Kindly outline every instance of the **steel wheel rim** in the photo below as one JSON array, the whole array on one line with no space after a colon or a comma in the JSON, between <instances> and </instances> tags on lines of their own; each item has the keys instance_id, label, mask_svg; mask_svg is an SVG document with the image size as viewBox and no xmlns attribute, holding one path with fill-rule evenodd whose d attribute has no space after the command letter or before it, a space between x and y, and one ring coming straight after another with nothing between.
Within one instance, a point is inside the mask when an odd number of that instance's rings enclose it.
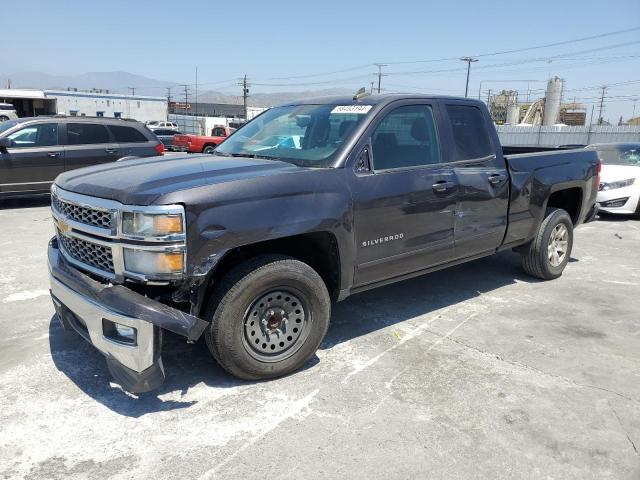
<instances>
[{"instance_id":1,"label":"steel wheel rim","mask_svg":"<svg viewBox=\"0 0 640 480\"><path fill-rule=\"evenodd\" d=\"M308 336L312 319L303 296L299 293L286 289L276 289L257 296L246 312L243 321L243 343L246 350L250 355L258 360L266 362L278 362L290 357L298 351Z\"/></svg>"},{"instance_id":2,"label":"steel wheel rim","mask_svg":"<svg viewBox=\"0 0 640 480\"><path fill-rule=\"evenodd\" d=\"M553 267L559 267L564 261L566 257L568 248L569 232L567 227L562 223L555 226L551 233L549 240L547 253L549 262Z\"/></svg>"}]
</instances>

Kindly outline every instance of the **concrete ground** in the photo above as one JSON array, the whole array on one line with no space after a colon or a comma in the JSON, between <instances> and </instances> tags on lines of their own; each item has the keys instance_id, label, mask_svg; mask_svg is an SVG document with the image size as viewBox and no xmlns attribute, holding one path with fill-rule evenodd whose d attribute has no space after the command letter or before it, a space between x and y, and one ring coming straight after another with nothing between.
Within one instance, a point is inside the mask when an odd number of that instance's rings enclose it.
<instances>
[{"instance_id":1,"label":"concrete ground","mask_svg":"<svg viewBox=\"0 0 640 480\"><path fill-rule=\"evenodd\" d=\"M110 383L103 358L75 334L63 332L52 318L44 251L52 229L46 202L5 202L0 215L0 478L52 479L163 478L385 478L640 479L640 221L608 219L579 228L572 259L563 277L553 282L538 282L521 273L518 257L511 252L355 296L334 307L332 325L317 358L302 371L275 381L251 383L234 380L218 367L201 344L189 346L173 335L167 338L164 359L169 379L158 393L134 397Z\"/></svg>"}]
</instances>

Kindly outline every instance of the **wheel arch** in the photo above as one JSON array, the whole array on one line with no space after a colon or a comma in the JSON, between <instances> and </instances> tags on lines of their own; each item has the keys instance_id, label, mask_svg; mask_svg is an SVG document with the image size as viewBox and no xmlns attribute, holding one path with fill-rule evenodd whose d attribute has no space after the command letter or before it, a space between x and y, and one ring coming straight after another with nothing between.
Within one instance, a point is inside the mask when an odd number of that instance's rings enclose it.
<instances>
[{"instance_id":1,"label":"wheel arch","mask_svg":"<svg viewBox=\"0 0 640 480\"><path fill-rule=\"evenodd\" d=\"M234 267L240 263L259 256L272 254L289 256L307 264L317 272L323 280L333 301L339 296L341 282L340 253L337 239L333 233L326 231L317 231L258 242L231 249L225 253L208 275L207 280L201 288L205 289L202 296L203 299L209 298L215 285Z\"/></svg>"},{"instance_id":2,"label":"wheel arch","mask_svg":"<svg viewBox=\"0 0 640 480\"><path fill-rule=\"evenodd\" d=\"M207 142L209 143L205 143L202 147L202 153L208 147L214 147L214 148L218 146L218 144L211 142Z\"/></svg>"},{"instance_id":3,"label":"wheel arch","mask_svg":"<svg viewBox=\"0 0 640 480\"><path fill-rule=\"evenodd\" d=\"M579 222L584 194L582 188L575 185L574 187L562 188L552 192L549 197L546 204L546 208L560 208L567 211L573 222L574 226Z\"/></svg>"}]
</instances>

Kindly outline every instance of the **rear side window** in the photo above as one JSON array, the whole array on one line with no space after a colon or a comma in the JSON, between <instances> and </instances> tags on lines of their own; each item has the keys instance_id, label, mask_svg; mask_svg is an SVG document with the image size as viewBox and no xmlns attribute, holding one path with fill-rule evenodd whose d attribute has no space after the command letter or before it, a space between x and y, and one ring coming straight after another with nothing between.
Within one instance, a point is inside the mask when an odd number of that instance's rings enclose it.
<instances>
[{"instance_id":1,"label":"rear side window","mask_svg":"<svg viewBox=\"0 0 640 480\"><path fill-rule=\"evenodd\" d=\"M447 105L446 107L451 124L455 147L453 161L467 160L481 158L491 155L493 151L487 130L485 124L484 116L479 108L473 106L455 105Z\"/></svg>"},{"instance_id":2,"label":"rear side window","mask_svg":"<svg viewBox=\"0 0 640 480\"><path fill-rule=\"evenodd\" d=\"M427 105L411 105L399 107L387 114L376 128L372 138L373 162L376 170L383 170L435 164L439 163L439 150L434 118L431 107Z\"/></svg>"},{"instance_id":3,"label":"rear side window","mask_svg":"<svg viewBox=\"0 0 640 480\"><path fill-rule=\"evenodd\" d=\"M111 125L109 128L113 134L117 143L137 143L146 142L149 140L141 132L136 129L132 127L124 126L120 126Z\"/></svg>"},{"instance_id":4,"label":"rear side window","mask_svg":"<svg viewBox=\"0 0 640 480\"><path fill-rule=\"evenodd\" d=\"M67 123L67 143L70 145L96 144L109 143L110 141L109 133L104 125L85 123Z\"/></svg>"}]
</instances>

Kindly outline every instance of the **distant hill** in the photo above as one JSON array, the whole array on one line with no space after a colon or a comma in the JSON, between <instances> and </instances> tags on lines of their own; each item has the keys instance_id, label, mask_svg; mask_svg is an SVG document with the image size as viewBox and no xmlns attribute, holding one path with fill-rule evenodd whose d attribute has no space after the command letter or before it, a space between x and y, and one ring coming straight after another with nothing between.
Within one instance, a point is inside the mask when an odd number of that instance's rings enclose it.
<instances>
[{"instance_id":1,"label":"distant hill","mask_svg":"<svg viewBox=\"0 0 640 480\"><path fill-rule=\"evenodd\" d=\"M355 92L349 89L334 88L332 89L312 90L292 92L259 93L251 94L248 100L249 105L254 106L267 107L293 100L334 95L348 95ZM213 91L207 91L197 96L199 101L205 103L222 103L241 104L243 100L241 96L231 95Z\"/></svg>"},{"instance_id":2,"label":"distant hill","mask_svg":"<svg viewBox=\"0 0 640 480\"><path fill-rule=\"evenodd\" d=\"M131 93L131 88L135 88L135 93L139 95L160 96L167 96L166 86L174 88L172 94L175 99L179 99L179 84L175 82L155 79L122 71L108 72L90 72L77 75L52 75L42 72L33 71L29 72L19 72L8 75L0 75L0 88L4 88L10 78L12 88L60 89L75 88L83 90L88 90L93 88L104 89L114 93ZM329 89L289 92L261 93L252 93L249 98L249 105L266 107L293 100L332 95L341 95L355 93L350 89L333 88ZM232 95L214 91L205 91L198 95L198 101L209 103L219 103L242 104L242 97L238 95Z\"/></svg>"},{"instance_id":3,"label":"distant hill","mask_svg":"<svg viewBox=\"0 0 640 480\"><path fill-rule=\"evenodd\" d=\"M130 88L135 88L136 94L155 96L166 96L165 87L176 86L176 82L158 80L126 72L90 72L77 75L52 75L41 72L33 71L31 72L19 72L8 75L0 75L0 85L3 89L10 78L12 88L65 89L69 87L87 90L94 88L107 89L115 93L131 93Z\"/></svg>"}]
</instances>

